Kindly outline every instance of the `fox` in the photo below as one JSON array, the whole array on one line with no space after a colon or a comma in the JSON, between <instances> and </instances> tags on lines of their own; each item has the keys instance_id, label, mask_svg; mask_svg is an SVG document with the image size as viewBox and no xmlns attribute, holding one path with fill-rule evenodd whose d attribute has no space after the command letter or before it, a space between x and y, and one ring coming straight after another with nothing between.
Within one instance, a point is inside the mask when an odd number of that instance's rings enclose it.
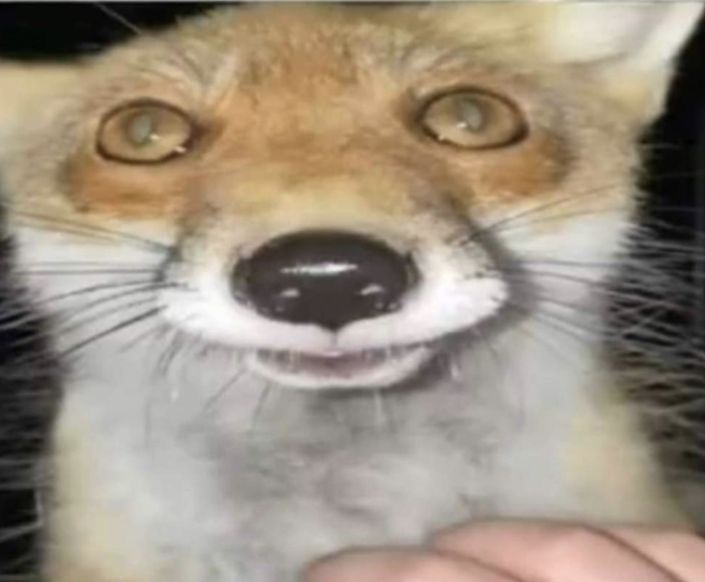
<instances>
[{"instance_id":1,"label":"fox","mask_svg":"<svg viewBox=\"0 0 705 582\"><path fill-rule=\"evenodd\" d=\"M60 391L37 484L42 525L40 577L48 582L278 582L295 580L312 560L350 547L415 544L453 524L492 518L538 518L589 524L703 525L670 474L610 349L609 291L638 227L643 134L663 110L679 56L703 12L701 2L521 2L371 4L263 3L222 6L161 31L145 32L98 55L59 65L0 63L0 188L6 228L13 244L12 275L31 303L31 315L6 309L3 321L37 317L59 363Z\"/></svg>"}]
</instances>

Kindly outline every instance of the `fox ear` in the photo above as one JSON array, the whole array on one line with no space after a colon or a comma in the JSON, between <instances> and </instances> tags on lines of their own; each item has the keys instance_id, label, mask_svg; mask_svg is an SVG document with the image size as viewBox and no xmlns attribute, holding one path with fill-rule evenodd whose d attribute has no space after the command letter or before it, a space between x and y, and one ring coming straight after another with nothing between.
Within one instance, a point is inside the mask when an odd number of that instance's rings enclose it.
<instances>
[{"instance_id":1,"label":"fox ear","mask_svg":"<svg viewBox=\"0 0 705 582\"><path fill-rule=\"evenodd\" d=\"M658 114L662 107L675 59L695 28L705 5L701 0L651 0L629 1L602 0L573 2L559 0L553 4L540 40L551 59L559 62L595 64L606 82L629 92L647 108L643 113L649 117Z\"/></svg>"},{"instance_id":2,"label":"fox ear","mask_svg":"<svg viewBox=\"0 0 705 582\"><path fill-rule=\"evenodd\" d=\"M590 2L560 2L555 5L553 18L549 20L545 38L556 55L560 55L561 60L577 62L621 61L643 72L666 66L675 58L697 23L704 5L701 1L685 0L652 0L630 1L598 0Z\"/></svg>"}]
</instances>

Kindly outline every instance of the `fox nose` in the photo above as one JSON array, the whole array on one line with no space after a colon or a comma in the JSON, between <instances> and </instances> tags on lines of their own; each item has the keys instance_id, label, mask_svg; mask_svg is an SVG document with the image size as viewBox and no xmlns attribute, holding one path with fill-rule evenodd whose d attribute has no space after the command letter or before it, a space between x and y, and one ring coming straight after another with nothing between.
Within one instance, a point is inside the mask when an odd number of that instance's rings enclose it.
<instances>
[{"instance_id":1,"label":"fox nose","mask_svg":"<svg viewBox=\"0 0 705 582\"><path fill-rule=\"evenodd\" d=\"M273 240L260 247L250 258L239 263L234 272L233 287L236 293L263 315L273 319L294 323L314 324L332 330L337 330L354 321L381 316L398 310L406 293L410 291L417 279L417 272L411 259L398 253L383 243L355 234L332 231L308 231L284 236Z\"/></svg>"}]
</instances>

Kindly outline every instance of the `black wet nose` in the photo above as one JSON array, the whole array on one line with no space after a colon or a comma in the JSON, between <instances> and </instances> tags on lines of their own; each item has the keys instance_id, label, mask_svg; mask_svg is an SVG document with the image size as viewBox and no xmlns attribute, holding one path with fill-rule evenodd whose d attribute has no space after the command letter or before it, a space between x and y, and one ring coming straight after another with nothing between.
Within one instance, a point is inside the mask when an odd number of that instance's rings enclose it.
<instances>
[{"instance_id":1,"label":"black wet nose","mask_svg":"<svg viewBox=\"0 0 705 582\"><path fill-rule=\"evenodd\" d=\"M395 311L400 307L404 295L413 285L417 277L413 263L384 244L355 234L329 231L309 231L277 238L259 248L250 258L239 263L234 272L234 290L260 313L270 318L295 323L309 323L336 330L353 321L375 317Z\"/></svg>"}]
</instances>

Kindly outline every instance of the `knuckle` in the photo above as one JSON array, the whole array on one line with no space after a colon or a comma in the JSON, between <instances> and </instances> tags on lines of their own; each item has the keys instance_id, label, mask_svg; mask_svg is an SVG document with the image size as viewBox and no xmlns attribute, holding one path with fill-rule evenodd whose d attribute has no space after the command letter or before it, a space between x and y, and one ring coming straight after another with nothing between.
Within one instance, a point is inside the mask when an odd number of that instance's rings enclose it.
<instances>
[{"instance_id":1,"label":"knuckle","mask_svg":"<svg viewBox=\"0 0 705 582\"><path fill-rule=\"evenodd\" d=\"M604 547L605 539L599 532L587 526L579 526L564 526L550 536L539 550L544 559L557 567L568 568L591 561L600 551Z\"/></svg>"},{"instance_id":2,"label":"knuckle","mask_svg":"<svg viewBox=\"0 0 705 582\"><path fill-rule=\"evenodd\" d=\"M481 539L486 536L510 531L515 523L509 520L478 520L468 524L452 525L436 532L430 537L429 542L432 547L443 549L453 549L457 547L461 547L466 544L468 539Z\"/></svg>"},{"instance_id":3,"label":"knuckle","mask_svg":"<svg viewBox=\"0 0 705 582\"><path fill-rule=\"evenodd\" d=\"M674 555L682 555L684 556L691 555L705 556L705 538L702 538L690 532L684 531L672 530L659 535L658 544L662 550Z\"/></svg>"},{"instance_id":4,"label":"knuckle","mask_svg":"<svg viewBox=\"0 0 705 582\"><path fill-rule=\"evenodd\" d=\"M395 582L443 582L457 579L457 568L447 560L440 556L432 555L424 555L410 558L400 567L395 578Z\"/></svg>"}]
</instances>

